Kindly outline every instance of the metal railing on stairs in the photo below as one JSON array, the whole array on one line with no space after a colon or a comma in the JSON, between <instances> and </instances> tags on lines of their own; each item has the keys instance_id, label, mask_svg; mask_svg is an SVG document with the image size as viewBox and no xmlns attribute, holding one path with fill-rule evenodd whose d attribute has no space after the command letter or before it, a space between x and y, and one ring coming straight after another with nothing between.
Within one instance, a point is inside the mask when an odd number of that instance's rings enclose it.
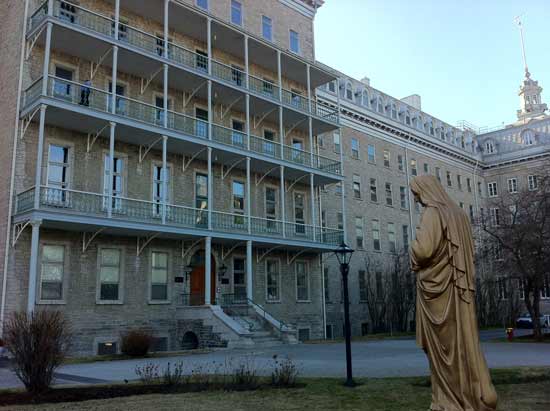
<instances>
[{"instance_id":1,"label":"metal railing on stairs","mask_svg":"<svg viewBox=\"0 0 550 411\"><path fill-rule=\"evenodd\" d=\"M236 306L240 306L245 305L251 308L267 322L271 324L281 332L288 332L294 330L290 326L270 313L262 306L251 299L245 296L237 294L222 294L221 304L222 308L230 308Z\"/></svg>"}]
</instances>

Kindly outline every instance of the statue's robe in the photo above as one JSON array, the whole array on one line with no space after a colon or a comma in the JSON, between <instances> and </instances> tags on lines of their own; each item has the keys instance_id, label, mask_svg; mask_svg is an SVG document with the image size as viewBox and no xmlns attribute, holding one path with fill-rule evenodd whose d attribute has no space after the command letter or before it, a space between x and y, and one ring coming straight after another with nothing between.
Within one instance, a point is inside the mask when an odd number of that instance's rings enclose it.
<instances>
[{"instance_id":1,"label":"statue's robe","mask_svg":"<svg viewBox=\"0 0 550 411\"><path fill-rule=\"evenodd\" d=\"M474 251L470 223L467 214L450 200L438 182L438 187L433 188L433 178L411 184L412 189L426 206L414 241L411 246L411 257L412 269L417 272L417 294L416 329L417 343L426 352L430 363L432 388L432 399L431 410L458 411L496 411L497 396L479 342L479 335L475 308ZM440 187L444 194L439 192Z\"/></svg>"}]
</instances>

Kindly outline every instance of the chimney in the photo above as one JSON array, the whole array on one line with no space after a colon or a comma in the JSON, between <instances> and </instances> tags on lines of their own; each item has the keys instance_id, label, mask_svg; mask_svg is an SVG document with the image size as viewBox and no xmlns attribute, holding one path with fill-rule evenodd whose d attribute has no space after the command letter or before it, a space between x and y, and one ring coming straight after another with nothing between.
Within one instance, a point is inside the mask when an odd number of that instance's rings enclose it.
<instances>
[{"instance_id":1,"label":"chimney","mask_svg":"<svg viewBox=\"0 0 550 411\"><path fill-rule=\"evenodd\" d=\"M408 96L401 99L401 101L402 101L419 110L421 110L421 96L417 94L413 94L413 95Z\"/></svg>"},{"instance_id":2,"label":"chimney","mask_svg":"<svg viewBox=\"0 0 550 411\"><path fill-rule=\"evenodd\" d=\"M367 77L365 77L360 80L361 82L362 83L367 86L370 86L370 79Z\"/></svg>"}]
</instances>

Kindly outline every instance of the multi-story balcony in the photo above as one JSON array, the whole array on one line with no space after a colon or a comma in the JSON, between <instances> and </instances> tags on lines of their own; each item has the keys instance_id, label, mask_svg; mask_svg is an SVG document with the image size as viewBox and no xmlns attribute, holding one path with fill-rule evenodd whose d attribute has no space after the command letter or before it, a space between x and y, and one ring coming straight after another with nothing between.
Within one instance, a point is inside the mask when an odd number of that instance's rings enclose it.
<instances>
[{"instance_id":1,"label":"multi-story balcony","mask_svg":"<svg viewBox=\"0 0 550 411\"><path fill-rule=\"evenodd\" d=\"M108 197L110 195L55 188L43 186L40 190L40 195L37 209L35 200L36 192L34 187L22 192L17 196L15 208L16 215L15 222L25 221L28 213L35 213L34 218L43 220L45 226L69 228L73 224L85 224L89 226L106 227L124 232L135 231L163 233L167 237L176 235L180 238L204 237L213 235L220 240L252 240L258 245L284 244L290 248L306 246L313 249L328 250L341 243L344 231L329 228L278 220L225 212L183 206L121 197ZM108 205L110 200L113 205L110 211Z\"/></svg>"}]
</instances>

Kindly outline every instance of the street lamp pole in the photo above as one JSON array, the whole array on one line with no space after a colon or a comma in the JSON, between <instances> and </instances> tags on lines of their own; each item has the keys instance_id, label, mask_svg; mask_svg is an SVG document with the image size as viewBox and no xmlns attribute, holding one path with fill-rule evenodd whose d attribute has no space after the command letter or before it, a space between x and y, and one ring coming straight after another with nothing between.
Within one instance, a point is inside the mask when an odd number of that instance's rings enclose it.
<instances>
[{"instance_id":1,"label":"street lamp pole","mask_svg":"<svg viewBox=\"0 0 550 411\"><path fill-rule=\"evenodd\" d=\"M357 384L353 381L352 370L351 343L351 331L349 311L349 294L348 285L349 263L354 250L342 242L340 246L334 251L340 265L340 270L343 282L342 283L344 295L344 313L346 360L346 368L347 372L345 386L349 387L353 387Z\"/></svg>"}]
</instances>

